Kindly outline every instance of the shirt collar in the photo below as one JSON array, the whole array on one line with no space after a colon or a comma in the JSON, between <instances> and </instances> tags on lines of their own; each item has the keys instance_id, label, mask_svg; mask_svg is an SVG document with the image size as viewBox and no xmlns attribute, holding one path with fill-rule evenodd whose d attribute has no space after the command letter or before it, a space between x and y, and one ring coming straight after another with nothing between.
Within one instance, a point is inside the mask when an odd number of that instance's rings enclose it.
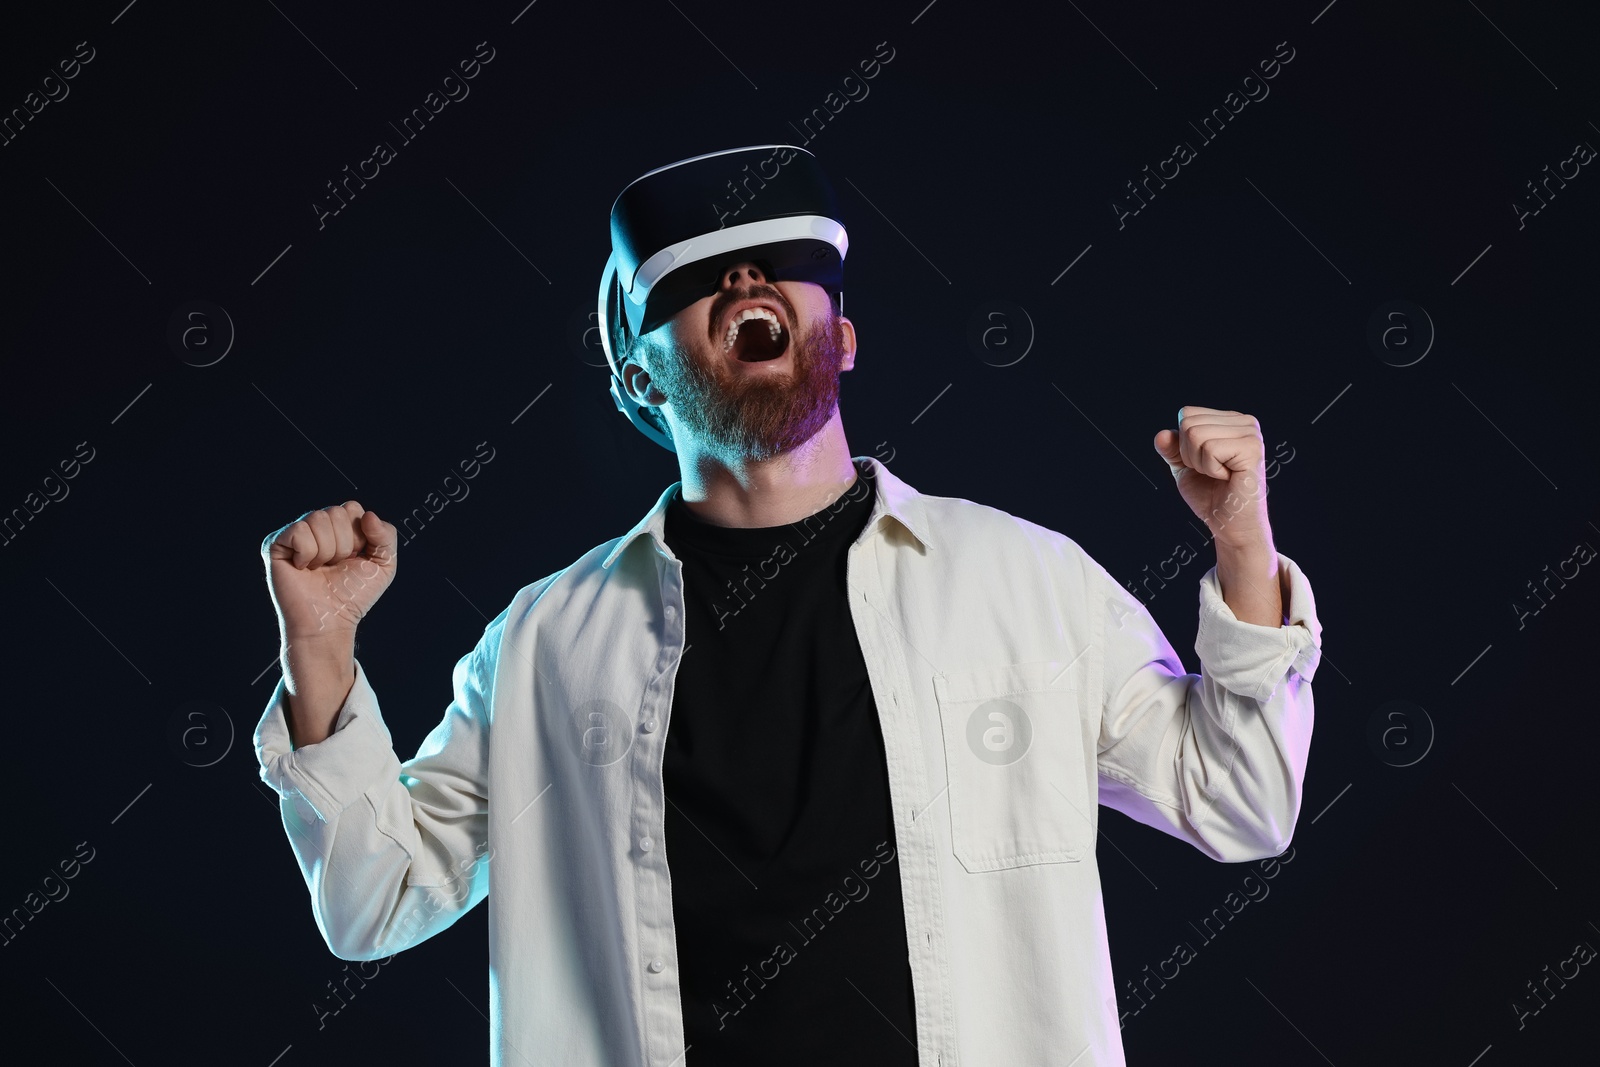
<instances>
[{"instance_id":1,"label":"shirt collar","mask_svg":"<svg viewBox=\"0 0 1600 1067\"><path fill-rule=\"evenodd\" d=\"M862 534L862 540L872 532L883 518L892 518L910 533L925 553L931 549L926 511L919 492L896 476L881 462L873 457L859 456L852 459L857 465L866 464L876 489L874 505ZM600 565L607 569L636 539L648 534L662 554L670 554L664 538L665 515L668 505L681 485L680 480L667 487L647 514L627 533L620 538Z\"/></svg>"}]
</instances>

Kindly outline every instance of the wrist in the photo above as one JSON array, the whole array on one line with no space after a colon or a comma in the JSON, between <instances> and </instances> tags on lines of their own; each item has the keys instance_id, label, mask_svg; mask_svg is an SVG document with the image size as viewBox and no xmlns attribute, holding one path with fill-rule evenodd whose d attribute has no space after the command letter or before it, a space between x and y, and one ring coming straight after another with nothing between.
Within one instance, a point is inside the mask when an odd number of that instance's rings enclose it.
<instances>
[{"instance_id":1,"label":"wrist","mask_svg":"<svg viewBox=\"0 0 1600 1067\"><path fill-rule=\"evenodd\" d=\"M1214 540L1214 549L1220 555L1224 554L1241 558L1258 556L1262 557L1275 558L1276 554L1275 546L1271 534L1267 533L1254 533L1225 537L1219 534Z\"/></svg>"},{"instance_id":2,"label":"wrist","mask_svg":"<svg viewBox=\"0 0 1600 1067\"><path fill-rule=\"evenodd\" d=\"M355 633L336 633L323 631L298 635L287 633L281 637L280 660L287 676L309 671L324 672L339 672L354 662Z\"/></svg>"},{"instance_id":3,"label":"wrist","mask_svg":"<svg viewBox=\"0 0 1600 1067\"><path fill-rule=\"evenodd\" d=\"M340 651L353 649L355 641L355 630L320 630L299 632L291 630L280 630L280 651L286 652L291 648L311 654L332 654Z\"/></svg>"}]
</instances>

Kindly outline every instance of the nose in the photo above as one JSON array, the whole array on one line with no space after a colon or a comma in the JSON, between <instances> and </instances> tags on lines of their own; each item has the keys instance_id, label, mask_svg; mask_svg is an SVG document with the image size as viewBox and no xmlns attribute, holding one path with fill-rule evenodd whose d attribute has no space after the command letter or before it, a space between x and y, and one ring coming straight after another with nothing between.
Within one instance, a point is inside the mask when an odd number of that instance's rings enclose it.
<instances>
[{"instance_id":1,"label":"nose","mask_svg":"<svg viewBox=\"0 0 1600 1067\"><path fill-rule=\"evenodd\" d=\"M770 281L758 265L752 261L742 261L726 267L721 273L718 284L721 291L725 291L755 284L766 283Z\"/></svg>"}]
</instances>

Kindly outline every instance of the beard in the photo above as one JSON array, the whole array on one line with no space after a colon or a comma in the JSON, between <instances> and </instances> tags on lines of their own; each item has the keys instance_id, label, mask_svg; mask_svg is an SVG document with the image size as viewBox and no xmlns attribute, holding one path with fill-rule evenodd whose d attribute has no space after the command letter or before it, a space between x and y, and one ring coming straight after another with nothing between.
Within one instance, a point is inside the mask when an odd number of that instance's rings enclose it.
<instances>
[{"instance_id":1,"label":"beard","mask_svg":"<svg viewBox=\"0 0 1600 1067\"><path fill-rule=\"evenodd\" d=\"M681 429L696 439L704 450L721 459L761 461L792 450L813 437L832 417L838 401L840 371L845 354L843 330L836 314L813 319L799 336L789 338L790 372L742 374L731 370L720 353L706 362L685 346L671 341L651 353L652 380L668 398Z\"/></svg>"}]
</instances>

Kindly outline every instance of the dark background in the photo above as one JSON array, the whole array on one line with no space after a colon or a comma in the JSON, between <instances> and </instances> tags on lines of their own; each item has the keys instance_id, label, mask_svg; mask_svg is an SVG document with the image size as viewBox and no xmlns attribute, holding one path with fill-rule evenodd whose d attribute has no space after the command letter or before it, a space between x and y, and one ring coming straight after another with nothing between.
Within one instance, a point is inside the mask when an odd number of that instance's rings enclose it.
<instances>
[{"instance_id":1,"label":"dark background","mask_svg":"<svg viewBox=\"0 0 1600 1067\"><path fill-rule=\"evenodd\" d=\"M1526 586L1600 538L1591 394L1598 178L1588 165L1520 228L1513 203L1580 143L1599 144L1594 25L1585 6L1477 2L1234 4L705 4L312 5L300 0L214 5L111 1L12 12L0 45L0 111L8 113L84 40L95 57L0 153L5 232L3 515L24 506L75 449L94 458L0 548L11 818L0 910L20 908L82 841L95 851L68 888L2 946L8 1040L33 1039L67 1064L331 1064L409 1054L414 1062L477 1062L487 1044L486 908L395 959L319 1031L314 1004L346 966L327 951L249 740L276 678L277 633L258 552L262 537L308 510L354 498L383 515L409 512L486 441L494 460L403 549L403 575L363 629L362 651L402 756L412 753L448 703L450 667L519 588L628 529L677 475L676 462L617 415L584 330L607 249L606 214L618 190L643 171L700 152L780 140L885 41L894 58L809 143L836 184L852 241L845 299L862 344L841 401L853 454L877 454L920 491L979 500L1070 535L1121 580L1157 572L1183 543L1200 552L1149 604L1191 670L1199 577L1215 558L1150 442L1186 403L1253 413L1276 457L1270 496L1277 547L1306 569L1325 625L1315 737L1292 862L1210 944L1191 930L1251 873L1103 810L1101 862L1118 993L1188 939L1199 955L1123 1026L1129 1063L1534 1065L1592 1057L1600 976L1590 964L1520 1027L1512 1001L1583 942L1599 947L1591 646L1600 581L1586 565L1538 610ZM410 145L390 129L484 40L495 57ZM1293 58L1209 145L1191 129L1282 43ZM399 156L320 230L311 204L382 139ZM1182 139L1198 156L1121 229L1111 202ZM1368 323L1393 300L1409 302L1388 347L1368 344ZM190 338L172 344L168 324L196 299L213 305Z\"/></svg>"}]
</instances>

